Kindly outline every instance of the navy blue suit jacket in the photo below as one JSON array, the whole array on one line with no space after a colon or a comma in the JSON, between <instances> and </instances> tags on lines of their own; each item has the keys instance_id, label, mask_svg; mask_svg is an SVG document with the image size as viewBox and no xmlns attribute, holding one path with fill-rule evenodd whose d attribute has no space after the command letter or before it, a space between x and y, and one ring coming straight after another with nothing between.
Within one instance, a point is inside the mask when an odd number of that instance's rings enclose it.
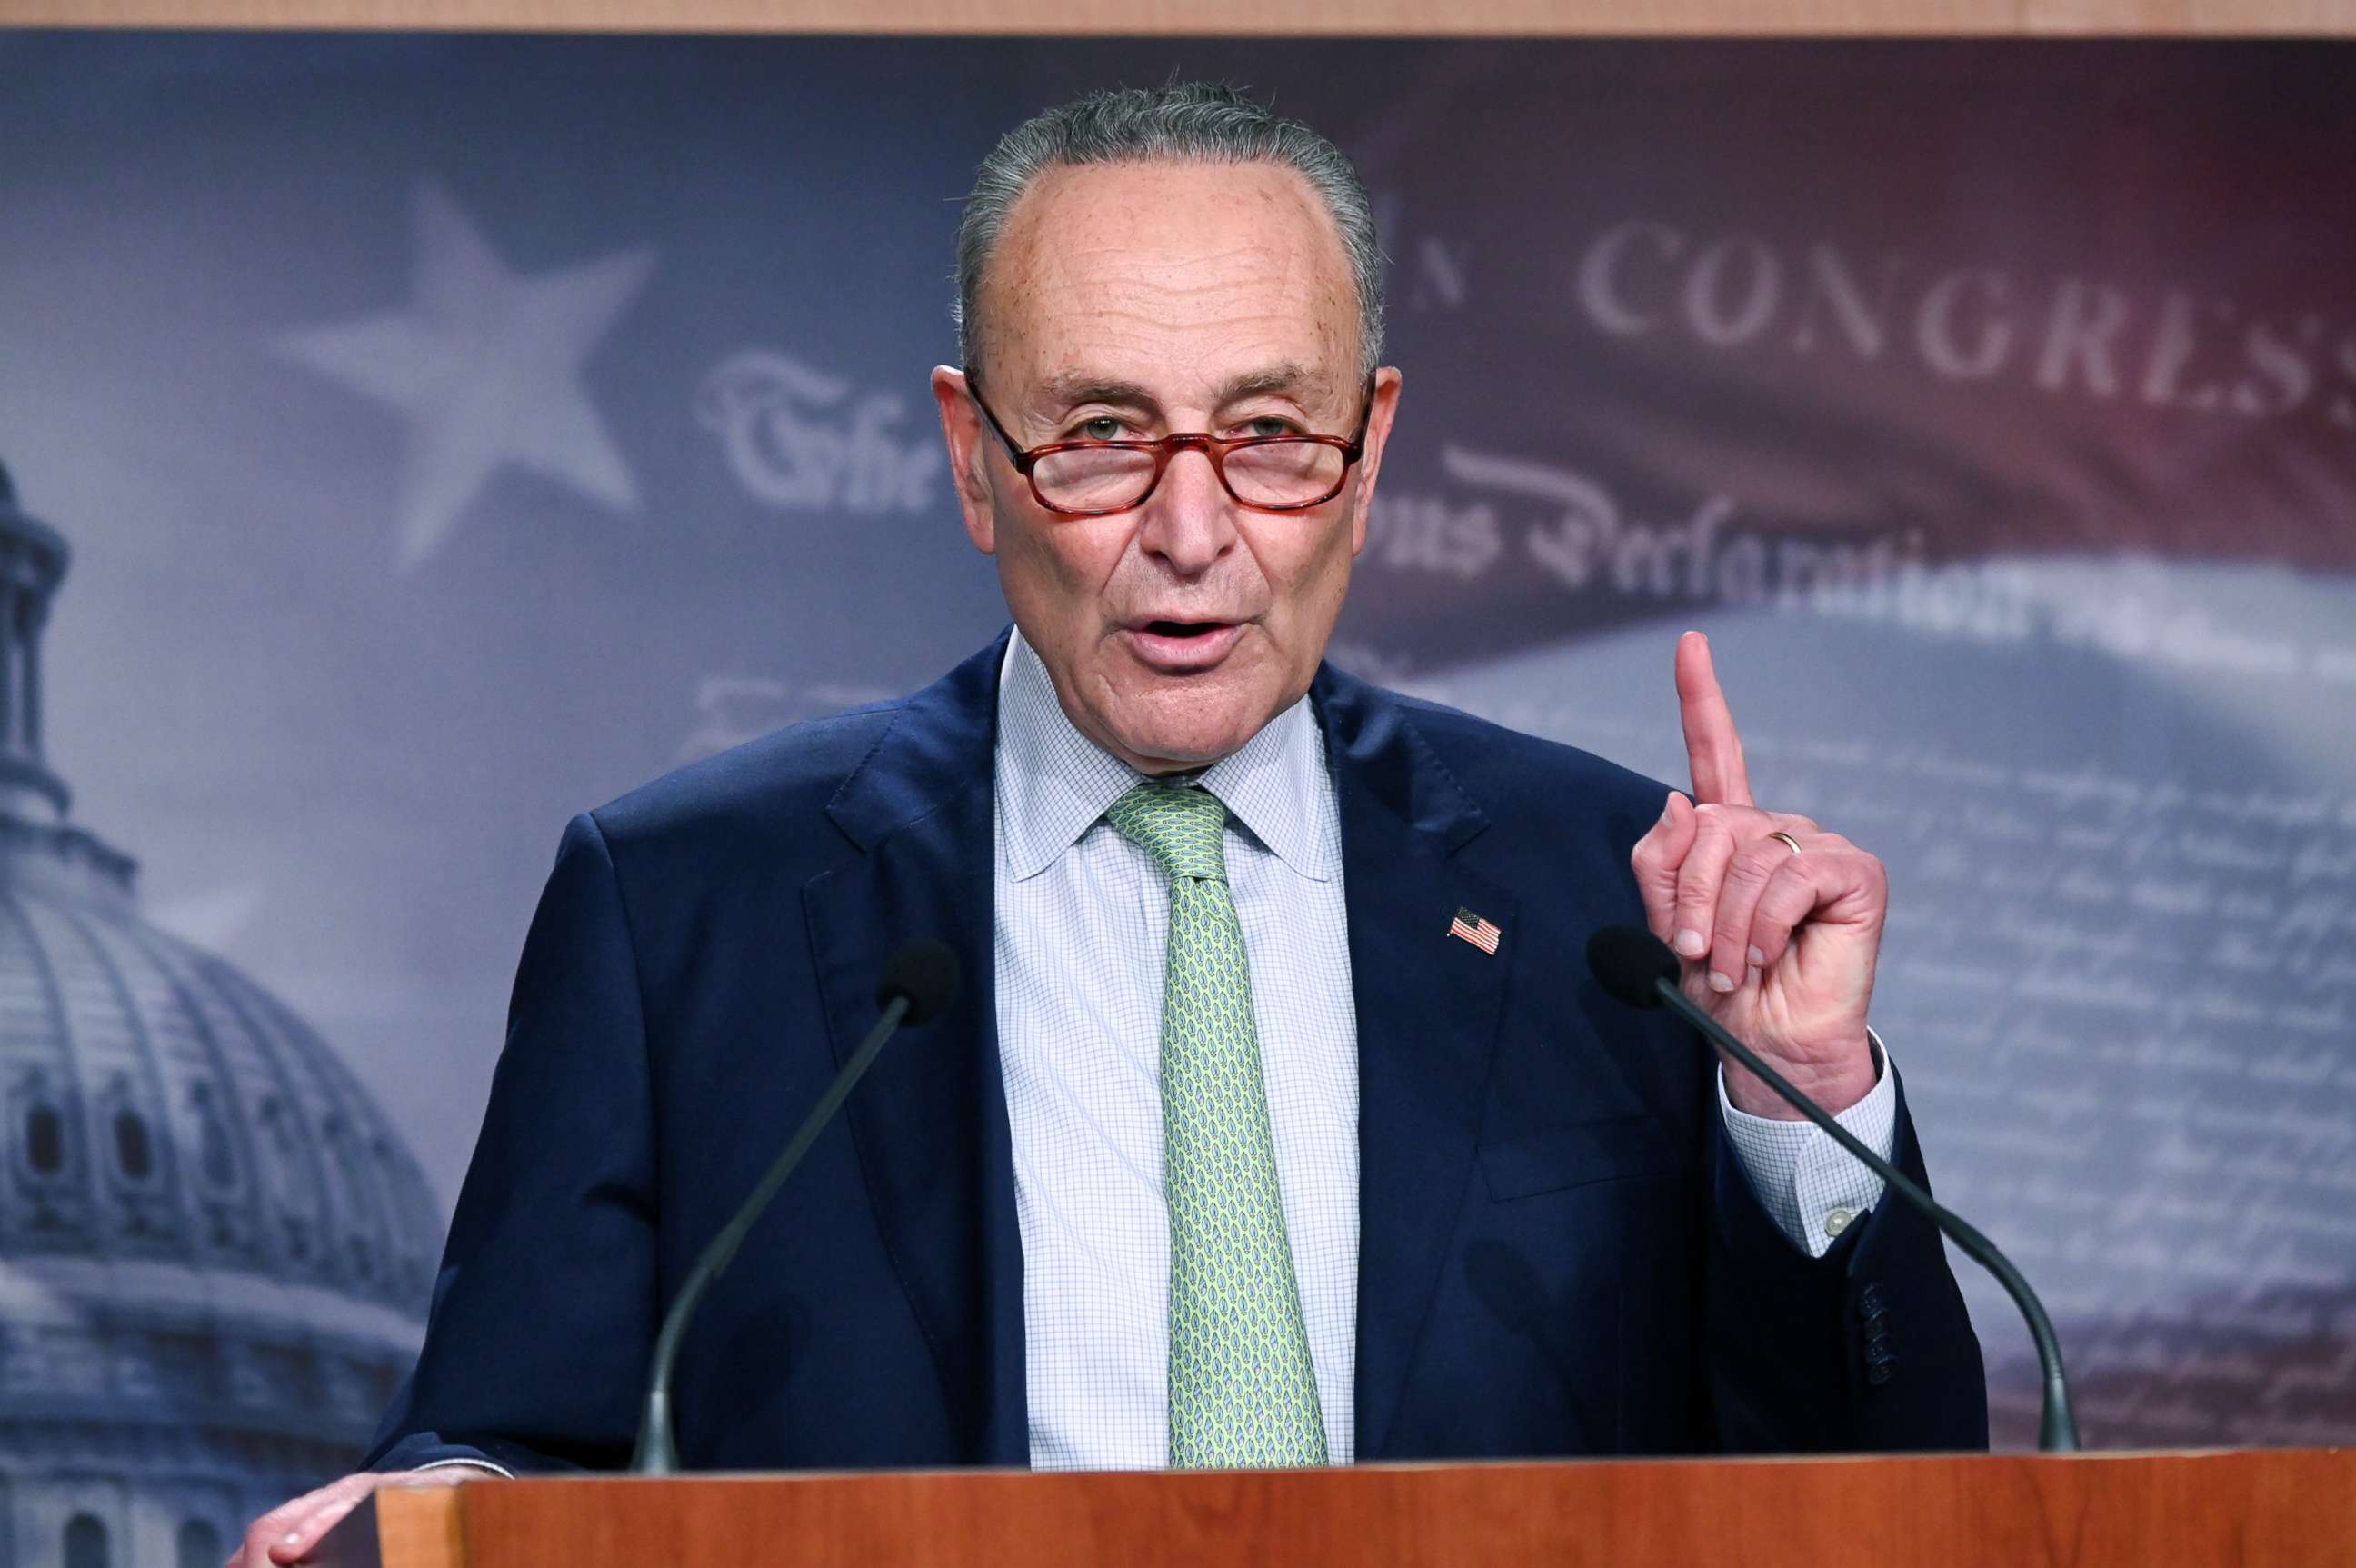
<instances>
[{"instance_id":1,"label":"navy blue suit jacket","mask_svg":"<svg viewBox=\"0 0 2356 1568\"><path fill-rule=\"evenodd\" d=\"M525 947L485 1124L457 1208L418 1367L390 1409L367 1463L380 1469L482 1455L520 1471L626 1463L652 1341L665 1303L871 1022L881 963L905 940L937 936L960 953L966 983L948 1015L894 1041L736 1258L687 1338L674 1386L681 1459L699 1469L1027 1464L1023 1262L994 1020L992 758L1001 642L913 697L792 728L680 771L571 823ZM1326 667L1312 688L1338 795L1360 1063L1361 1235L1355 1409L1361 1459L1978 1447L1987 1441L1981 1356L1933 1228L1890 1200L1816 1261L1792 1245L1760 1208L1720 1123L1708 1055L1687 1029L1607 1000L1585 972L1583 944L1598 926L1643 918L1628 857L1666 790L1591 756L1374 688ZM1504 929L1494 957L1446 934L1460 907ZM1896 1155L1920 1179L1914 1135L1901 1112Z\"/></svg>"}]
</instances>

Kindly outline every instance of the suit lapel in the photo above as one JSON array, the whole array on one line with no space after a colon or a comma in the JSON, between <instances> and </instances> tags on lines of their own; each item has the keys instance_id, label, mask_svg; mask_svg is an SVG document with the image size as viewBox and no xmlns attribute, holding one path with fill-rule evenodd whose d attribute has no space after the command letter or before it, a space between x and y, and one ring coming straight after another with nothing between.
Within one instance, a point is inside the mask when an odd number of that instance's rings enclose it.
<instances>
[{"instance_id":1,"label":"suit lapel","mask_svg":"<svg viewBox=\"0 0 2356 1568\"><path fill-rule=\"evenodd\" d=\"M1515 949L1515 904L1502 890L1455 864L1451 856L1486 826L1486 820L1430 754L1396 701L1328 668L1313 688L1326 736L1340 818L1359 1060L1360 1236L1355 1399L1358 1458L1382 1458L1471 1175L1494 1042ZM1505 934L1494 956L1449 934L1451 918L1461 908L1499 925Z\"/></svg>"},{"instance_id":2,"label":"suit lapel","mask_svg":"<svg viewBox=\"0 0 2356 1568\"><path fill-rule=\"evenodd\" d=\"M876 1017L874 990L886 957L905 940L933 936L958 953L963 981L949 1014L889 1047L844 1108L872 1203L887 1248L937 1363L966 1461L1014 1466L1028 1465L1021 1249L995 1015L993 750L1001 640L934 685L906 700L874 750L836 794L828 814L862 853L860 858L812 879L803 890L818 979L837 1063L846 1058Z\"/></svg>"}]
</instances>

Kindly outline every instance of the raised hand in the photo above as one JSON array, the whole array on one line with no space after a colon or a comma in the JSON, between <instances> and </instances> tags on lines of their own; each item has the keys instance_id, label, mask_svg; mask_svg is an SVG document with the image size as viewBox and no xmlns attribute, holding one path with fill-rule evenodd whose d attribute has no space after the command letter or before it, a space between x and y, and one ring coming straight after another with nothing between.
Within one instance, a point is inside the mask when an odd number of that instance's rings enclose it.
<instances>
[{"instance_id":1,"label":"raised hand","mask_svg":"<svg viewBox=\"0 0 2356 1568\"><path fill-rule=\"evenodd\" d=\"M1793 1081L1837 1112L1863 1097L1875 1081L1865 1025L1887 906L1887 872L1878 858L1804 817L1761 810L1752 798L1740 741L1703 634L1687 631L1676 645L1675 670L1693 789L1692 800L1672 791L1661 819L1634 846L1632 862L1651 928L1682 960L1686 993ZM1797 1115L1747 1072L1728 1067L1728 1094L1738 1108L1755 1114L1788 1118Z\"/></svg>"}]
</instances>

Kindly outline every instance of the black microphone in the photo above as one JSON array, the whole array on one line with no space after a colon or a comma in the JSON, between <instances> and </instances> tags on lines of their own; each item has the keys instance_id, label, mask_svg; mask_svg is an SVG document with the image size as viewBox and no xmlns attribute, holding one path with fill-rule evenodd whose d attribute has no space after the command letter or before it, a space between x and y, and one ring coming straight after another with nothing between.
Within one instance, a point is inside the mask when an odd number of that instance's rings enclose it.
<instances>
[{"instance_id":1,"label":"black microphone","mask_svg":"<svg viewBox=\"0 0 2356 1568\"><path fill-rule=\"evenodd\" d=\"M957 955L942 942L928 940L905 943L886 960L875 995L883 1015L836 1076L750 1196L699 1257L665 1316L655 1347L631 1474L670 1475L679 1470L670 1411L670 1378L685 1329L710 1286L723 1273L749 1230L898 1027L926 1023L945 1011L958 989L960 975Z\"/></svg>"},{"instance_id":2,"label":"black microphone","mask_svg":"<svg viewBox=\"0 0 2356 1568\"><path fill-rule=\"evenodd\" d=\"M2040 1365L2043 1385L2039 1448L2048 1452L2075 1452L2080 1447L2057 1337L2043 1305L2020 1273L1993 1243L1837 1123L1831 1114L1781 1076L1682 992L1678 959L1661 940L1638 928L1619 925L1597 931L1586 949L1590 970L1606 993L1633 1007L1650 1008L1665 1004L1694 1026L1712 1045L1741 1065L1913 1205L2005 1287L2029 1326Z\"/></svg>"}]
</instances>

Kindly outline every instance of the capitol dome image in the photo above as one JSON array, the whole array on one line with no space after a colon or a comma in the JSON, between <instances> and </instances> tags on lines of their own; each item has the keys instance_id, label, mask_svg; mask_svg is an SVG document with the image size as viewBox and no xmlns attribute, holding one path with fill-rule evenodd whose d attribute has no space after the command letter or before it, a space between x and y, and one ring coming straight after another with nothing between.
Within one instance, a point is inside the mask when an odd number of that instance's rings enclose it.
<instances>
[{"instance_id":1,"label":"capitol dome image","mask_svg":"<svg viewBox=\"0 0 2356 1568\"><path fill-rule=\"evenodd\" d=\"M219 1568L252 1516L350 1468L416 1349L443 1231L439 1211L420 1169L380 1109L319 1036L252 978L143 919L134 895L134 861L70 819L69 789L44 761L40 637L70 555L61 535L27 512L0 467L0 1568Z\"/></svg>"}]
</instances>

